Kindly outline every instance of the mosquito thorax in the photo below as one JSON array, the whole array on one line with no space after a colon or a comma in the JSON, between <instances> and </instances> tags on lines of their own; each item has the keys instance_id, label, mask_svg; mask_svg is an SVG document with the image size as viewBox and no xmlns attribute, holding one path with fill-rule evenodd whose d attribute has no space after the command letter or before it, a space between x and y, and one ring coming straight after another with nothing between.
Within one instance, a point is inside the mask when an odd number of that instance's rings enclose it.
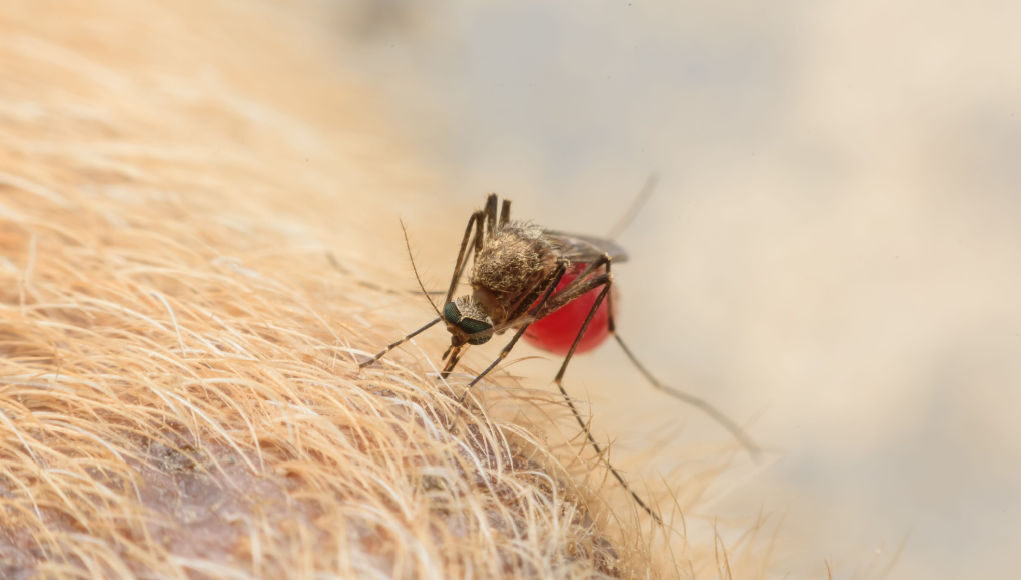
<instances>
[{"instance_id":1,"label":"mosquito thorax","mask_svg":"<svg viewBox=\"0 0 1021 580\"><path fill-rule=\"evenodd\" d=\"M464 340L473 345L479 345L488 342L492 336L492 332L486 332L493 328L492 320L480 306L469 296L461 296L446 304L443 310L443 316L451 332L457 337L458 333L454 332L454 327L465 335Z\"/></svg>"}]
</instances>

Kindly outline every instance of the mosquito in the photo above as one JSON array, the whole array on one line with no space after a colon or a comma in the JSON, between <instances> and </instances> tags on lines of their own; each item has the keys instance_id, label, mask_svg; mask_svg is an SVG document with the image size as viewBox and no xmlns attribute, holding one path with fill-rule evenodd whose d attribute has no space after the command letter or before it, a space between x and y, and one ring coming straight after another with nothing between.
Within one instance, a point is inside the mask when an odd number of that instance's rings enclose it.
<instances>
[{"instance_id":1,"label":"mosquito","mask_svg":"<svg viewBox=\"0 0 1021 580\"><path fill-rule=\"evenodd\" d=\"M453 371L469 346L485 344L494 336L513 330L514 334L495 360L469 382L460 399L463 404L472 388L503 361L523 335L542 348L565 355L554 381L597 456L604 457L602 447L595 439L562 383L567 367L576 352L593 348L609 335L613 336L627 357L653 387L702 410L731 432L755 458L761 451L739 426L706 401L666 386L652 375L615 331L613 300L616 292L610 265L626 261L628 255L612 240L545 229L532 223L510 220L510 200L504 199L501 204L496 194L489 194L484 209L473 212L465 230L442 311L433 304L438 317L386 347L370 359L359 364L361 368L376 362L390 351L442 321L451 335L451 343L442 356L444 366L441 375L445 378ZM660 518L606 459L610 472L640 507L659 523ZM583 320L577 315L570 315L551 329L541 329L572 304L589 304ZM472 265L470 276L471 294L454 297L470 261ZM587 332L597 315L602 316L592 334ZM562 341L565 327L573 336L568 343ZM533 325L542 332L526 334Z\"/></svg>"}]
</instances>

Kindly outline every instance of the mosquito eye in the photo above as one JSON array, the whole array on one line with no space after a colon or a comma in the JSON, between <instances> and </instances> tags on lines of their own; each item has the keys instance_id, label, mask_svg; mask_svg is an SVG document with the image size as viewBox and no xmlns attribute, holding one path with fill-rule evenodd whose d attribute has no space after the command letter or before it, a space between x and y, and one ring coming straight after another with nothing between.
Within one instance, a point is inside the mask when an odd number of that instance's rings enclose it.
<instances>
[{"instance_id":1,"label":"mosquito eye","mask_svg":"<svg viewBox=\"0 0 1021 580\"><path fill-rule=\"evenodd\" d=\"M448 323L457 326L464 334L468 335L467 340L470 344L477 345L487 343L493 334L486 332L494 327L485 312L478 307L469 297L461 297L455 301L449 302L444 306L443 317Z\"/></svg>"},{"instance_id":2,"label":"mosquito eye","mask_svg":"<svg viewBox=\"0 0 1021 580\"><path fill-rule=\"evenodd\" d=\"M454 302L448 302L444 308L443 315L447 322L458 325L462 317L460 311Z\"/></svg>"},{"instance_id":3,"label":"mosquito eye","mask_svg":"<svg viewBox=\"0 0 1021 580\"><path fill-rule=\"evenodd\" d=\"M464 318L458 323L458 327L462 329L466 334L472 335L492 329L492 325L486 322L468 318ZM483 344L489 341L492 335L487 333L483 335L468 339L468 343L475 345Z\"/></svg>"}]
</instances>

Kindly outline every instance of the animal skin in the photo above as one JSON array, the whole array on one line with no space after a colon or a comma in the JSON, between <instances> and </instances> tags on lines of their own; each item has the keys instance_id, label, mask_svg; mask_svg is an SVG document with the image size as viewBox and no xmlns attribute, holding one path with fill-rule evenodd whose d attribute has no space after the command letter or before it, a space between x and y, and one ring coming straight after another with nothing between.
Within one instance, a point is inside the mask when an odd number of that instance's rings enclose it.
<instances>
[{"instance_id":1,"label":"animal skin","mask_svg":"<svg viewBox=\"0 0 1021 580\"><path fill-rule=\"evenodd\" d=\"M654 526L607 477L600 461L579 444L566 407L551 391L516 391L517 381L499 372L479 395L487 414L450 396L461 376L441 383L429 363L447 337L427 338L360 372L356 362L420 316L400 241L397 218L431 215L415 192L444 185L403 144L363 82L342 72L341 28L325 3L98 0L54 5L42 2L7 2L0 12L0 420L0 578L558 577L703 575L730 568L736 576L761 574L762 560L739 546L728 553L715 537L684 537L678 490L658 480L632 482L652 494L673 532ZM462 227L471 207L435 229ZM706 481L687 481L683 497L696 497Z\"/></svg>"}]
</instances>

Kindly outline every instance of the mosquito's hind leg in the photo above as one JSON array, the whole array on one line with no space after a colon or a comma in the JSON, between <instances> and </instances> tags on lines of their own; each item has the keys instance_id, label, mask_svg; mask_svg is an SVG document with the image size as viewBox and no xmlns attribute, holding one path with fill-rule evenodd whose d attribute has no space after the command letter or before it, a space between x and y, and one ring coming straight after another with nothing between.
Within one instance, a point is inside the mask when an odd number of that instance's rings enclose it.
<instances>
[{"instance_id":1,"label":"mosquito's hind leg","mask_svg":"<svg viewBox=\"0 0 1021 580\"><path fill-rule=\"evenodd\" d=\"M616 331L613 304L612 292L608 298L608 329L629 360L653 387L701 410L729 431L745 448L754 459L758 460L761 455L761 448L755 444L740 426L705 400L690 394L679 391L661 383L637 358ZM609 270L609 262L606 269Z\"/></svg>"},{"instance_id":2,"label":"mosquito's hind leg","mask_svg":"<svg viewBox=\"0 0 1021 580\"><path fill-rule=\"evenodd\" d=\"M610 261L608 256L603 256L607 272L595 279L591 280L589 284L580 284L585 290L579 296L602 284L602 289L599 294L584 321L554 380L577 422L585 434L588 442L596 452L605 462L612 475L631 496L636 503L658 523L662 524L662 519L630 486L621 474L613 466L603 449L593 436L589 427L563 386L563 378L567 367L581 339L603 301L611 294L612 278L609 272ZM608 303L608 307L612 308L612 304Z\"/></svg>"}]
</instances>

